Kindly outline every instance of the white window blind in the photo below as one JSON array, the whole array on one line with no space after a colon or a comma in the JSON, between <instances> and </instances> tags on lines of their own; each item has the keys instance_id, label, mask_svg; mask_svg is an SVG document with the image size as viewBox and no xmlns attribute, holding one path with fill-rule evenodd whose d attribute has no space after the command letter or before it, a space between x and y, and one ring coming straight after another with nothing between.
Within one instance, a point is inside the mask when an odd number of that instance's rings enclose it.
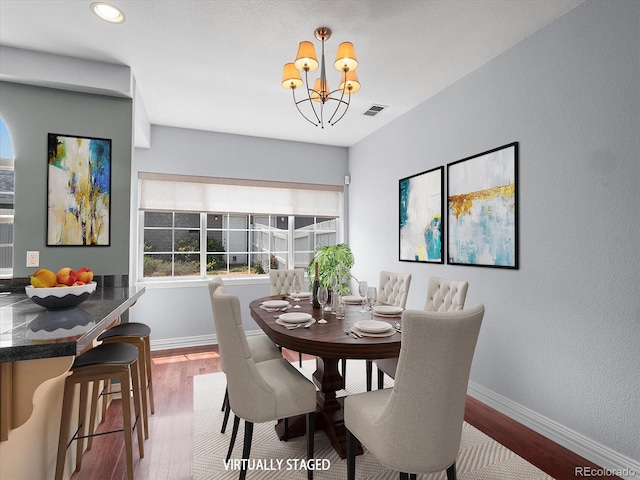
<instances>
[{"instance_id":1,"label":"white window blind","mask_svg":"<svg viewBox=\"0 0 640 480\"><path fill-rule=\"evenodd\" d=\"M342 186L262 181L162 174L139 172L139 210L160 211L207 212L219 212L288 215L323 216L340 216L342 207L342 194L343 190Z\"/></svg>"}]
</instances>

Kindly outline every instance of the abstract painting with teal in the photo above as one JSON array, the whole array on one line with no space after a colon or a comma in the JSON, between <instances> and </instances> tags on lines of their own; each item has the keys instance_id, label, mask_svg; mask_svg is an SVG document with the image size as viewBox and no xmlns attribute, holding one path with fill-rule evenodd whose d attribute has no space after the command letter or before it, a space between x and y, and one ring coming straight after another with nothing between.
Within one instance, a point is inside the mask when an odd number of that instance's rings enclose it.
<instances>
[{"instance_id":1,"label":"abstract painting with teal","mask_svg":"<svg viewBox=\"0 0 640 480\"><path fill-rule=\"evenodd\" d=\"M517 210L516 206L517 144L511 144L449 165L448 174L449 185L448 192L448 262L456 264L517 268Z\"/></svg>"},{"instance_id":2,"label":"abstract painting with teal","mask_svg":"<svg viewBox=\"0 0 640 480\"><path fill-rule=\"evenodd\" d=\"M426 262L442 262L442 256L442 172L442 167L400 180L399 189L400 260Z\"/></svg>"},{"instance_id":3,"label":"abstract painting with teal","mask_svg":"<svg viewBox=\"0 0 640 480\"><path fill-rule=\"evenodd\" d=\"M111 141L107 139L98 139L49 134L48 212L48 245L109 245L110 227L109 223L111 174Z\"/></svg>"}]
</instances>

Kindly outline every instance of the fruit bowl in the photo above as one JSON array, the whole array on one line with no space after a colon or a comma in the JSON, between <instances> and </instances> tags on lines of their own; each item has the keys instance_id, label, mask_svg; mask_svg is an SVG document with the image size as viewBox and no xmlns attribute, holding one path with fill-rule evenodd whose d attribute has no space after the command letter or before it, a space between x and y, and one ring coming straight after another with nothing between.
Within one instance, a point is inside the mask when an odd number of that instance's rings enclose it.
<instances>
[{"instance_id":1,"label":"fruit bowl","mask_svg":"<svg viewBox=\"0 0 640 480\"><path fill-rule=\"evenodd\" d=\"M32 286L26 286L25 289L27 295L33 302L50 310L56 310L76 307L83 302L96 290L97 282L93 282L84 285L46 288L36 288Z\"/></svg>"}]
</instances>

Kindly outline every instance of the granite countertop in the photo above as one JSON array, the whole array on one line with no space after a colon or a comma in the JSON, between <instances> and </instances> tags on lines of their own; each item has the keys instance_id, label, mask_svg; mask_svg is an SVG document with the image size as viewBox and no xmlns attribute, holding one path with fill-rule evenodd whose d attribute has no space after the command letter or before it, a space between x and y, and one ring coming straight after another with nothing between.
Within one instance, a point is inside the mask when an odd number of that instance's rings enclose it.
<instances>
[{"instance_id":1,"label":"granite countertop","mask_svg":"<svg viewBox=\"0 0 640 480\"><path fill-rule=\"evenodd\" d=\"M74 308L62 310L48 310L32 302L25 293L24 282L11 281L8 289L8 282L0 283L0 362L8 362L33 359L76 355L82 351L108 326L134 304L144 292L144 287L129 287L126 279L113 281L112 277L97 277L97 289L85 302Z\"/></svg>"}]
</instances>

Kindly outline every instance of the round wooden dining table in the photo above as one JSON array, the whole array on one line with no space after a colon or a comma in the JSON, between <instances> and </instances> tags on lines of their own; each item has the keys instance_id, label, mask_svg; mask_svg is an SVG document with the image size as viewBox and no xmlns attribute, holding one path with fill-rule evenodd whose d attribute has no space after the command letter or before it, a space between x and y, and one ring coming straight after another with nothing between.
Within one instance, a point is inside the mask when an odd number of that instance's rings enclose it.
<instances>
[{"instance_id":1,"label":"round wooden dining table","mask_svg":"<svg viewBox=\"0 0 640 480\"><path fill-rule=\"evenodd\" d=\"M250 304L251 315L268 337L275 343L283 347L294 351L316 356L316 369L312 378L318 388L317 395L316 428L324 430L334 448L341 458L346 458L346 430L344 426L342 400L336 397L336 392L344 388L344 379L337 368L341 359L369 359L394 358L399 356L401 339L401 334L397 332L391 336L355 338L345 332L345 328L350 328L356 321L371 319L370 313L360 313L361 305L345 305L345 319L337 319L333 313L314 308L308 299L303 299L299 302L300 308L292 308L297 302L290 300L291 306L286 312L302 312L310 314L317 321L307 328L301 327L290 330L276 322L276 317L279 313L261 306L264 301L286 298L280 295L255 299ZM285 437L284 421L279 422L275 429L281 439L305 434L304 415L289 420ZM375 317L376 320L386 321L391 324L400 318L387 318ZM323 316L327 323L317 323Z\"/></svg>"}]
</instances>

